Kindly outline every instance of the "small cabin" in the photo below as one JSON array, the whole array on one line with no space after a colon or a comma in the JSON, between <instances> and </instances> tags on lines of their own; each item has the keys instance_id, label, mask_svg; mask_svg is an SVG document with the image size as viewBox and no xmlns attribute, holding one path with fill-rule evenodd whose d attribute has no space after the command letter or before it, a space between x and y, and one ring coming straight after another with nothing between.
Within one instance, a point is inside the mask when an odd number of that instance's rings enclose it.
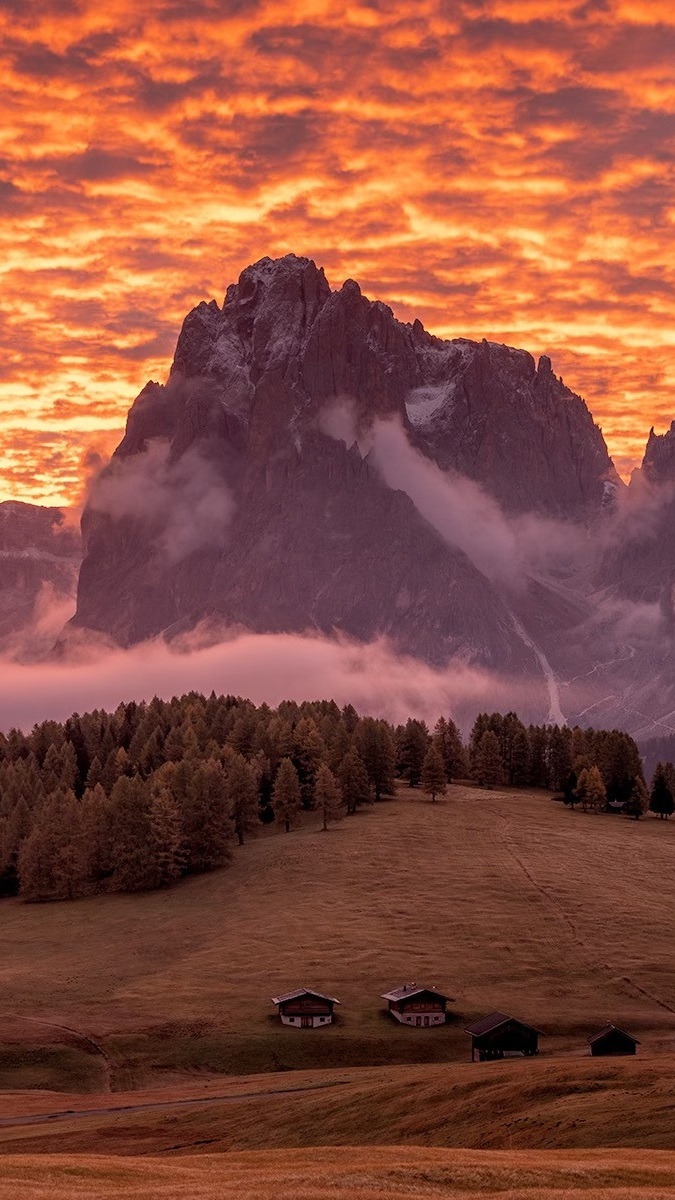
<instances>
[{"instance_id":1,"label":"small cabin","mask_svg":"<svg viewBox=\"0 0 675 1200\"><path fill-rule=\"evenodd\" d=\"M590 1046L590 1052L592 1056L614 1056L635 1055L640 1042L631 1035L609 1023L599 1031L587 1039Z\"/></svg>"},{"instance_id":2,"label":"small cabin","mask_svg":"<svg viewBox=\"0 0 675 1200\"><path fill-rule=\"evenodd\" d=\"M518 1055L529 1057L538 1054L538 1038L542 1035L540 1031L508 1015L495 1011L464 1029L472 1038L472 1062L476 1060L476 1054L479 1062L495 1060Z\"/></svg>"},{"instance_id":3,"label":"small cabin","mask_svg":"<svg viewBox=\"0 0 675 1200\"><path fill-rule=\"evenodd\" d=\"M422 987L410 982L381 995L387 1001L390 1015L399 1023L420 1027L430 1027L444 1024L446 1019L446 1007L451 998L442 994L434 987Z\"/></svg>"},{"instance_id":4,"label":"small cabin","mask_svg":"<svg viewBox=\"0 0 675 1200\"><path fill-rule=\"evenodd\" d=\"M340 1003L337 999L305 988L301 988L271 999L277 1007L282 1024L298 1028L313 1028L333 1023L334 1017L334 1006Z\"/></svg>"}]
</instances>

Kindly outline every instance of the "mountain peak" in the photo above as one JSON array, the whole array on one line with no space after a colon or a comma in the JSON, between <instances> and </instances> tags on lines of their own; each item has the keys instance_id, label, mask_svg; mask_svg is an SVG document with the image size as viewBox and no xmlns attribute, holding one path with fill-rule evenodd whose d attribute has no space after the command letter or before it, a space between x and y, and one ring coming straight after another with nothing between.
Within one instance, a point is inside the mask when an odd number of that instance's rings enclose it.
<instances>
[{"instance_id":1,"label":"mountain peak","mask_svg":"<svg viewBox=\"0 0 675 1200\"><path fill-rule=\"evenodd\" d=\"M601 512L605 481L614 474L604 441L582 399L564 387L543 355L538 370L530 353L491 342L444 341L396 318L386 302L368 299L353 278L332 292L323 270L310 259L291 254L252 263L227 290L224 306L202 302L184 319L168 385L146 387L133 407L112 469L85 512L86 550L80 581L77 622L128 643L209 617L258 630L340 630L360 640L385 634L401 647L440 662L467 645L479 659L531 657L479 563L443 537L412 500L400 471L426 470L430 488L460 477L505 514L533 513L586 522ZM365 457L337 437L337 424L372 438L385 436L378 455ZM403 455L390 482L381 455Z\"/></svg>"},{"instance_id":2,"label":"mountain peak","mask_svg":"<svg viewBox=\"0 0 675 1200\"><path fill-rule=\"evenodd\" d=\"M642 465L642 473L649 482L656 484L675 481L675 420L667 431L661 435L656 434L653 427L650 430Z\"/></svg>"}]
</instances>

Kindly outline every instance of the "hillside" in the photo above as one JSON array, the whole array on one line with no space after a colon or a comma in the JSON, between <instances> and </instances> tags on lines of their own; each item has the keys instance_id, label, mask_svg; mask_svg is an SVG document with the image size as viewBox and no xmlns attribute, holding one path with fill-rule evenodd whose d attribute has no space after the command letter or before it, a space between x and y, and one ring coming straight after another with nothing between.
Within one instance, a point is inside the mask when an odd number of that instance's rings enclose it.
<instances>
[{"instance_id":1,"label":"hillside","mask_svg":"<svg viewBox=\"0 0 675 1200\"><path fill-rule=\"evenodd\" d=\"M495 1008L513 1012L543 1029L542 1055L584 1055L586 1035L609 1019L640 1037L642 1055L675 1049L675 965L672 960L675 824L569 812L542 793L494 791L452 786L446 800L433 805L410 789L322 833L314 816L292 834L271 832L237 851L232 866L158 893L102 897L43 907L2 901L1 1085L97 1091L182 1079L186 1071L242 1073L430 1061L466 1061L469 1047L463 1024ZM434 983L454 997L453 1020L440 1030L413 1030L395 1026L383 1011L380 993L406 979ZM300 984L319 987L342 1000L338 1025L306 1034L278 1026L268 997Z\"/></svg>"},{"instance_id":2,"label":"hillside","mask_svg":"<svg viewBox=\"0 0 675 1200\"><path fill-rule=\"evenodd\" d=\"M482 1064L468 1063L340 1069L212 1079L131 1093L56 1096L45 1093L8 1093L0 1096L0 1154L100 1153L117 1155L188 1154L301 1147L406 1145L503 1150L618 1148L675 1149L672 1113L675 1100L674 1055L609 1060L569 1057Z\"/></svg>"}]
</instances>

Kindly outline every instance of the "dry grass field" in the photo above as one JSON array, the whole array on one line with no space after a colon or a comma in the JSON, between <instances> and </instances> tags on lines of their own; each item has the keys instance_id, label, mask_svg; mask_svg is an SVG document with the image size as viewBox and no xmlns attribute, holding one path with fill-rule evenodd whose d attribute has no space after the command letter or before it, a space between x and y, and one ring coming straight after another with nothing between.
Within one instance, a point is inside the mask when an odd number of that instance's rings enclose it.
<instances>
[{"instance_id":1,"label":"dry grass field","mask_svg":"<svg viewBox=\"0 0 675 1200\"><path fill-rule=\"evenodd\" d=\"M3 1181L13 1200L163 1200L314 1200L421 1200L442 1197L446 1200L475 1200L479 1196L493 1195L501 1200L668 1200L675 1196L675 1162L672 1155L645 1152L529 1153L485 1153L388 1147L375 1150L329 1149L309 1154L305 1151L263 1152L171 1160L153 1158L120 1161L100 1157L82 1158L4 1159Z\"/></svg>"},{"instance_id":2,"label":"dry grass field","mask_svg":"<svg viewBox=\"0 0 675 1200\"><path fill-rule=\"evenodd\" d=\"M183 1200L369 1200L494 1195L503 1200L675 1200L675 952L675 824L570 813L543 794L459 788L435 806L410 789L322 834L314 817L290 835L268 833L236 852L230 868L159 893L38 906L3 901L0 944L0 1188L17 1200ZM544 1030L540 1058L471 1065L464 1024L494 1008L510 1011ZM435 984L453 996L452 1018L441 1030L401 1028L386 1017L379 993L406 979ZM330 992L342 1000L338 1025L310 1032L280 1027L268 997L301 983ZM636 1059L592 1060L584 1038L607 1019L629 1028L642 1042Z\"/></svg>"},{"instance_id":3,"label":"dry grass field","mask_svg":"<svg viewBox=\"0 0 675 1200\"><path fill-rule=\"evenodd\" d=\"M3 901L0 935L0 1086L99 1091L169 1083L191 1072L214 1074L437 1061L466 1061L469 1047L462 1025L495 1007L513 1013L543 1029L542 1055L583 1055L586 1034L609 1018L642 1039L641 1056L675 1049L675 823L572 813L542 794L455 787L436 805L410 789L322 833L313 817L297 832L264 836L236 851L231 867L157 894L105 897L40 907ZM436 984L454 997L454 1019L439 1031L398 1028L384 1013L379 993L405 980ZM268 997L303 983L340 997L339 1022L334 1028L303 1032L278 1026Z\"/></svg>"},{"instance_id":4,"label":"dry grass field","mask_svg":"<svg viewBox=\"0 0 675 1200\"><path fill-rule=\"evenodd\" d=\"M364 1068L239 1077L140 1092L56 1097L53 1093L11 1093L0 1097L0 1155L33 1154L184 1155L298 1147L410 1145L501 1150L620 1148L675 1150L675 1056L622 1059L546 1059L485 1064L446 1064Z\"/></svg>"}]
</instances>

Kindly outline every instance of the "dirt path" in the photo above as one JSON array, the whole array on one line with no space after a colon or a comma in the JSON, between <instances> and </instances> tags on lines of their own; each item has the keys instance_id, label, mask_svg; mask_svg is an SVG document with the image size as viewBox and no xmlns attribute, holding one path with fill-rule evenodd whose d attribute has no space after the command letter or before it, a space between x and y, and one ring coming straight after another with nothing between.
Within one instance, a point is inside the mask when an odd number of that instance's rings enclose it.
<instances>
[{"instance_id":1,"label":"dirt path","mask_svg":"<svg viewBox=\"0 0 675 1200\"><path fill-rule=\"evenodd\" d=\"M7 1127L51 1123L62 1120L69 1120L95 1116L158 1111L181 1107L202 1106L218 1103L232 1103L245 1100L276 1095L287 1095L328 1089L341 1086L353 1082L350 1080L338 1080L322 1083L310 1084L297 1087L275 1088L229 1095L215 1095L160 1101L153 1101L137 1104L115 1105L75 1110L69 1109L43 1113L0 1117L0 1127Z\"/></svg>"},{"instance_id":2,"label":"dirt path","mask_svg":"<svg viewBox=\"0 0 675 1200\"><path fill-rule=\"evenodd\" d=\"M100 1057L102 1061L103 1071L103 1091L114 1092L113 1079L114 1066L102 1046L81 1031L65 1025L27 1016L21 1014L11 1013L10 1018L66 1033L77 1039L92 1053Z\"/></svg>"}]
</instances>

